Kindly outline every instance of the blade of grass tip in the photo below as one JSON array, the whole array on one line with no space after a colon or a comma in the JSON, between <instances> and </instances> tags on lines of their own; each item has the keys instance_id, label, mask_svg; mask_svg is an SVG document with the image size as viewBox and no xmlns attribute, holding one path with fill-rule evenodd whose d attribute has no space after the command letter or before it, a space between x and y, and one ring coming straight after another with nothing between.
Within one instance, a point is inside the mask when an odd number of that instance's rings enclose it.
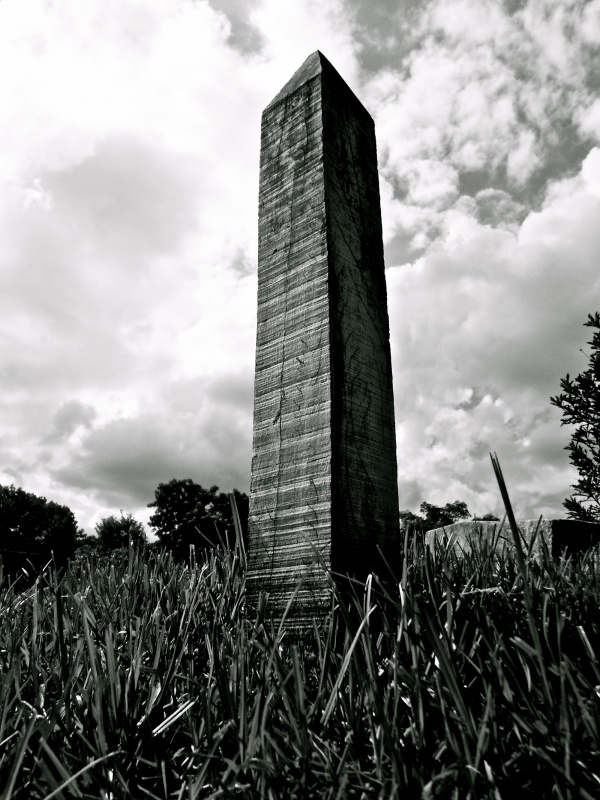
<instances>
[{"instance_id":1,"label":"blade of grass tip","mask_svg":"<svg viewBox=\"0 0 600 800\"><path fill-rule=\"evenodd\" d=\"M3 800L10 800L12 795L22 762L31 736L36 723L36 718L34 715L30 720L17 747L17 751L13 763L7 786L5 792L2 796Z\"/></svg>"},{"instance_id":2,"label":"blade of grass tip","mask_svg":"<svg viewBox=\"0 0 600 800\"><path fill-rule=\"evenodd\" d=\"M337 693L347 670L355 648L361 634L363 628L366 624L371 614L378 606L372 606L361 622L343 661L340 670L333 687L327 704L323 712L321 722L323 726L327 724L333 710L336 701Z\"/></svg>"},{"instance_id":3,"label":"blade of grass tip","mask_svg":"<svg viewBox=\"0 0 600 800\"><path fill-rule=\"evenodd\" d=\"M123 752L119 750L115 750L94 760L82 768L50 793L43 798L43 800L50 800L58 794L62 793L64 789L76 781L79 777L92 768L111 757Z\"/></svg>"},{"instance_id":4,"label":"blade of grass tip","mask_svg":"<svg viewBox=\"0 0 600 800\"><path fill-rule=\"evenodd\" d=\"M44 741L44 737L42 735L39 740L39 746L43 749L62 779L68 782L71 777L66 769L49 745ZM81 798L85 797L75 782L75 784L70 789L75 793L77 797Z\"/></svg>"},{"instance_id":5,"label":"blade of grass tip","mask_svg":"<svg viewBox=\"0 0 600 800\"><path fill-rule=\"evenodd\" d=\"M243 552L244 548L241 522L234 493L233 492L228 494L231 507L233 523L236 536L236 541L238 541Z\"/></svg>"},{"instance_id":6,"label":"blade of grass tip","mask_svg":"<svg viewBox=\"0 0 600 800\"><path fill-rule=\"evenodd\" d=\"M498 483L515 543L517 562L523 578L524 598L527 611L528 626L537 652L540 676L542 681L546 698L552 697L547 679L544 658L544 652L534 616L533 604L528 577L528 572L521 544L519 531L508 494L497 455L489 453Z\"/></svg>"},{"instance_id":7,"label":"blade of grass tip","mask_svg":"<svg viewBox=\"0 0 600 800\"><path fill-rule=\"evenodd\" d=\"M385 554L380 545L376 545L376 550L379 557L379 563L383 570L381 577L383 581L383 575L387 574L393 583L396 583L398 578L398 570L394 570L388 559Z\"/></svg>"},{"instance_id":8,"label":"blade of grass tip","mask_svg":"<svg viewBox=\"0 0 600 800\"><path fill-rule=\"evenodd\" d=\"M503 518L499 524L494 526L492 537L491 548L491 552L495 553L505 521L506 521L506 514Z\"/></svg>"},{"instance_id":9,"label":"blade of grass tip","mask_svg":"<svg viewBox=\"0 0 600 800\"><path fill-rule=\"evenodd\" d=\"M55 589L56 613L56 626L58 635L61 681L63 688L68 681L69 669L64 626L65 616L63 605L63 600L60 586Z\"/></svg>"},{"instance_id":10,"label":"blade of grass tip","mask_svg":"<svg viewBox=\"0 0 600 800\"><path fill-rule=\"evenodd\" d=\"M317 653L319 668L319 680L317 694L318 702L320 703L325 687L325 682L327 677L329 665L334 648L332 643L335 639L335 622L334 609L332 609L329 623L327 630L325 641L322 642L318 627L317 620L313 618L313 630L317 647Z\"/></svg>"},{"instance_id":11,"label":"blade of grass tip","mask_svg":"<svg viewBox=\"0 0 600 800\"><path fill-rule=\"evenodd\" d=\"M303 585L303 578L301 577L297 582L295 587L285 608L279 624L277 634L275 638L275 642L281 641L285 627L286 620L291 611L293 605Z\"/></svg>"},{"instance_id":12,"label":"blade of grass tip","mask_svg":"<svg viewBox=\"0 0 600 800\"><path fill-rule=\"evenodd\" d=\"M134 546L133 539L130 537L128 544L128 576L132 577L133 573L134 553Z\"/></svg>"},{"instance_id":13,"label":"blade of grass tip","mask_svg":"<svg viewBox=\"0 0 600 800\"><path fill-rule=\"evenodd\" d=\"M38 631L38 588L39 580L36 579L31 595L32 603L32 623L31 646L31 670L30 675L33 683L34 695L36 699L35 702L38 703L40 698L39 683L39 676Z\"/></svg>"},{"instance_id":14,"label":"blade of grass tip","mask_svg":"<svg viewBox=\"0 0 600 800\"><path fill-rule=\"evenodd\" d=\"M525 590L528 594L527 577L527 569L520 537L520 532L516 521L507 489L496 453L490 453L492 464L506 511L506 513L514 540L517 563L525 583Z\"/></svg>"},{"instance_id":15,"label":"blade of grass tip","mask_svg":"<svg viewBox=\"0 0 600 800\"><path fill-rule=\"evenodd\" d=\"M176 721L190 710L195 704L197 699L193 699L186 702L178 708L162 722L152 730L152 735L156 736L163 733Z\"/></svg>"},{"instance_id":16,"label":"blade of grass tip","mask_svg":"<svg viewBox=\"0 0 600 800\"><path fill-rule=\"evenodd\" d=\"M543 518L541 514L535 528L533 535L530 540L527 544L528 548L527 555L528 560L531 556L533 551L534 544L538 537L541 524Z\"/></svg>"}]
</instances>

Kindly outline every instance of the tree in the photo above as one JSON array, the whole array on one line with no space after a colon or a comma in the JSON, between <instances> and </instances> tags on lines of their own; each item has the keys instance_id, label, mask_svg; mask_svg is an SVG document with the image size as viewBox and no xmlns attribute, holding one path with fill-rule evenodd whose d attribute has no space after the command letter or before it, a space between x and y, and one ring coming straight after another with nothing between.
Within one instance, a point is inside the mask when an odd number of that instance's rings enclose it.
<instances>
[{"instance_id":1,"label":"tree","mask_svg":"<svg viewBox=\"0 0 600 800\"><path fill-rule=\"evenodd\" d=\"M125 515L121 511L121 517L110 516L102 519L95 527L98 538L99 549L104 552L108 552L119 548L128 547L130 540L134 544L138 544L146 542L147 538L143 525L129 514Z\"/></svg>"},{"instance_id":2,"label":"tree","mask_svg":"<svg viewBox=\"0 0 600 800\"><path fill-rule=\"evenodd\" d=\"M85 561L93 554L97 554L99 551L99 541L97 535L88 534L83 531L81 531L76 543L76 550L73 558L75 562L80 562Z\"/></svg>"},{"instance_id":3,"label":"tree","mask_svg":"<svg viewBox=\"0 0 600 800\"><path fill-rule=\"evenodd\" d=\"M174 479L165 484L161 483L155 491L155 501L148 506L156 509L149 521L160 542L171 550L177 558L186 558L192 545L198 550L226 543L232 544L236 540L229 496L218 491L218 486L213 486L207 489L189 479ZM248 497L234 489L234 494L241 520L244 538L247 531Z\"/></svg>"},{"instance_id":4,"label":"tree","mask_svg":"<svg viewBox=\"0 0 600 800\"><path fill-rule=\"evenodd\" d=\"M447 503L442 508L426 502L421 503L420 508L423 516L420 516L410 511L401 511L400 516L402 528L408 525L416 525L422 528L424 532L449 525L460 520L470 517L470 513L465 502L458 501L451 503Z\"/></svg>"},{"instance_id":5,"label":"tree","mask_svg":"<svg viewBox=\"0 0 600 800\"><path fill-rule=\"evenodd\" d=\"M36 571L51 559L59 566L64 566L74 553L81 534L72 511L67 507L12 486L0 486L0 552L6 570L11 576L32 565Z\"/></svg>"},{"instance_id":6,"label":"tree","mask_svg":"<svg viewBox=\"0 0 600 800\"><path fill-rule=\"evenodd\" d=\"M570 518L594 522L600 522L600 313L596 312L593 316L589 315L585 326L595 328L592 340L588 343L591 348L588 368L574 379L570 378L569 373L560 383L562 393L550 398L550 403L563 411L561 425L575 425L570 442L565 448L569 453L570 460L577 470L579 477L573 488L573 494L563 502Z\"/></svg>"},{"instance_id":7,"label":"tree","mask_svg":"<svg viewBox=\"0 0 600 800\"><path fill-rule=\"evenodd\" d=\"M425 514L425 523L427 530L438 528L452 524L462 519L466 519L471 516L466 503L459 501L445 504L442 508L423 501L420 507L420 511Z\"/></svg>"}]
</instances>

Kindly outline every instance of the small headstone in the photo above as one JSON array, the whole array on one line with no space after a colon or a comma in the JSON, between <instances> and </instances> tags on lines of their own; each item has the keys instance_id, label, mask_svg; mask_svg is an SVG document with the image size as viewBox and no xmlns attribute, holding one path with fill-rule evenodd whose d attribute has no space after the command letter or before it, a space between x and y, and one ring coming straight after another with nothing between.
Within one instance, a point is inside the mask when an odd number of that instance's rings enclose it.
<instances>
[{"instance_id":1,"label":"small headstone","mask_svg":"<svg viewBox=\"0 0 600 800\"><path fill-rule=\"evenodd\" d=\"M543 519L541 520L517 520L523 550L526 554L530 549L532 558L539 561L543 555L544 543L553 557L557 558L564 552L571 554L584 551L600 543L600 524L567 519ZM437 542L460 553L469 553L484 540L497 551L506 548L511 551L514 549L514 539L507 521L501 526L499 522L481 521L461 521L445 527L431 530L425 534L426 544L433 550Z\"/></svg>"}]
</instances>

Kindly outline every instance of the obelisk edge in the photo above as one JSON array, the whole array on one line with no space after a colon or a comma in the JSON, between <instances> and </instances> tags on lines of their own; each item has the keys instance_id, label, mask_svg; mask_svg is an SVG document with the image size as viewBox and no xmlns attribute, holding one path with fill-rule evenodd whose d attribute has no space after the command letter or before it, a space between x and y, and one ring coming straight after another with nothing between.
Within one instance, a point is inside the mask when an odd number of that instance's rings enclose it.
<instances>
[{"instance_id":1,"label":"obelisk edge","mask_svg":"<svg viewBox=\"0 0 600 800\"><path fill-rule=\"evenodd\" d=\"M317 77L325 71L335 76L344 90L352 96L354 101L368 117L372 120L371 116L365 107L332 64L318 49L310 55L271 101L263 110L263 115L295 92L302 86L309 81Z\"/></svg>"}]
</instances>

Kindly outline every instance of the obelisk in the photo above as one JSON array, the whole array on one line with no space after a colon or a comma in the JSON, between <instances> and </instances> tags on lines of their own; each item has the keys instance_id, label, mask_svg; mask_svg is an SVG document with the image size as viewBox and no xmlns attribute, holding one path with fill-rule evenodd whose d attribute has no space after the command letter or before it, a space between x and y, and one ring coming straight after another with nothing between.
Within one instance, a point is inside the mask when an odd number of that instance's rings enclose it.
<instances>
[{"instance_id":1,"label":"obelisk","mask_svg":"<svg viewBox=\"0 0 600 800\"><path fill-rule=\"evenodd\" d=\"M258 309L248 556L248 599L252 606L261 591L269 593L269 611L281 616L301 578L301 586L290 612L289 621L301 628L328 611L330 600L328 572L364 579L370 571L385 572L380 553L393 569L400 558L396 447L388 317L374 124L372 118L327 59L318 51L311 55L266 108L262 116L259 204Z\"/></svg>"}]
</instances>

